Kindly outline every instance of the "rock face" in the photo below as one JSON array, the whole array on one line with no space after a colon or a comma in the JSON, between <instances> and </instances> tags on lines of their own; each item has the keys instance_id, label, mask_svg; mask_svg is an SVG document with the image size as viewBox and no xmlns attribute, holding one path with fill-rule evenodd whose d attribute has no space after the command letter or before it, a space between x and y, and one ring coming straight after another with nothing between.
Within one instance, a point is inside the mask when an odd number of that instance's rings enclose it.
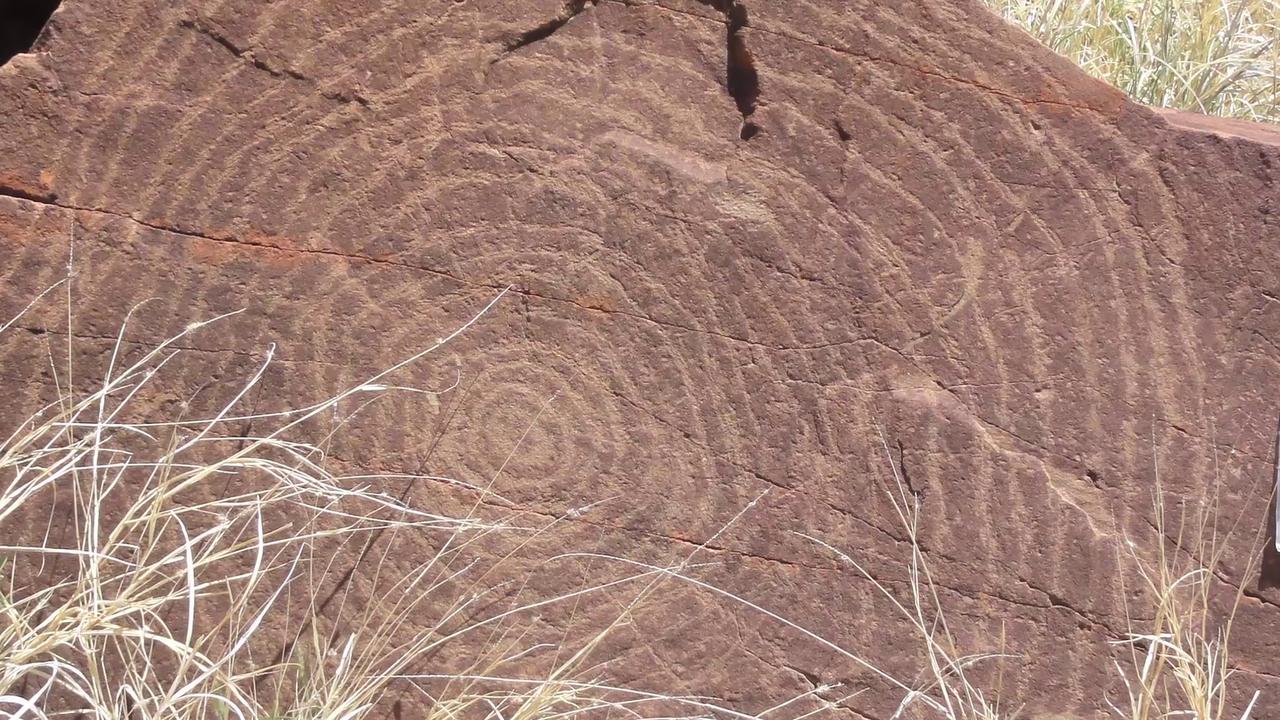
<instances>
[{"instance_id":1,"label":"rock face","mask_svg":"<svg viewBox=\"0 0 1280 720\"><path fill-rule=\"evenodd\" d=\"M381 405L333 453L354 466L489 479L502 468L496 487L513 503L550 516L608 498L572 526L617 554L682 557L762 492L761 501L706 551L709 577L910 678L920 656L903 625L858 574L794 533L803 530L850 552L887 579L902 578L900 531L882 492L895 464L922 501L925 543L959 634L976 651L1008 650L1002 697L1031 717L1101 715L1112 679L1108 643L1126 629L1120 538L1147 528L1154 473L1178 496L1219 489L1224 518L1244 513L1245 536L1264 521L1280 380L1280 150L1273 131L1167 116L1132 104L968 0L856 0L849 2L638 0L220 1L66 0L35 50L0 69L0 234L5 318L75 265L73 331L87 360L108 347L126 310L147 298L128 335L141 348L197 319L245 308L190 348L201 375L155 403L177 402L206 381L254 366L253 352L278 341L280 358L262 402L300 402L401 358L453 328L509 284L514 290L442 359L405 381L471 389ZM752 612L690 592L679 613L639 615L635 631L618 635L617 673L643 685L680 684L757 709L817 682L864 683L865 673ZM1248 537L1230 551L1222 581L1246 586L1234 647L1243 686L1264 688L1264 709L1280 702L1274 676L1280 596L1267 573L1242 575ZM65 341L62 310L37 308L1 340L5 389L24 412L50 389L43 341ZM875 717L892 697L875 685L860 708Z\"/></svg>"}]
</instances>

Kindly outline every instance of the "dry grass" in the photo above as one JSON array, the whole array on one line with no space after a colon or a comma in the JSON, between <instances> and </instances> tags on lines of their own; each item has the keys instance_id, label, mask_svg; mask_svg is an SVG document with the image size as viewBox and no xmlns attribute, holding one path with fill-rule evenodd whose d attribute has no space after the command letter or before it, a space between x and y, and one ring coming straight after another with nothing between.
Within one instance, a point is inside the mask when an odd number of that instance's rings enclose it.
<instances>
[{"instance_id":1,"label":"dry grass","mask_svg":"<svg viewBox=\"0 0 1280 720\"><path fill-rule=\"evenodd\" d=\"M971 678L970 670L979 663L1010 656L1003 653L975 653L964 650L953 633L925 552L920 545L920 508L918 499L908 488L882 439L895 484L886 492L905 532L910 555L906 564L905 593L896 592L851 555L821 539L805 533L796 534L855 569L894 607L919 642L923 663L912 679L897 676L882 667L867 651L839 645L763 601L758 601L730 592L675 569L666 569L634 561L584 553L579 555L622 562L649 572L660 572L749 609L764 621L774 622L869 673L898 695L897 707L891 718L924 717L945 720L997 720L1003 716L996 694ZM815 689L814 694L822 697L829 708L851 707L862 691L829 684ZM832 698L833 691L842 691Z\"/></svg>"},{"instance_id":2,"label":"dry grass","mask_svg":"<svg viewBox=\"0 0 1280 720\"><path fill-rule=\"evenodd\" d=\"M1230 117L1275 122L1280 121L1280 0L986 0L995 11L1032 34L1050 48L1074 60L1089 73L1116 86L1142 103Z\"/></svg>"},{"instance_id":3,"label":"dry grass","mask_svg":"<svg viewBox=\"0 0 1280 720\"><path fill-rule=\"evenodd\" d=\"M1232 674L1229 655L1231 631L1244 591L1243 583L1226 599L1225 610L1215 600L1225 587L1219 568L1227 545L1217 529L1218 504L1215 492L1208 492L1195 504L1182 503L1175 528L1170 525L1166 505L1166 494L1157 472L1153 494L1154 504L1153 541L1148 549L1127 540L1127 550L1149 604L1141 609L1146 620L1139 629L1131 619L1129 637L1115 643L1125 650L1126 662L1115 666L1126 690L1122 705L1109 701L1112 712L1126 720L1151 720L1168 717L1185 717L1200 720L1230 720ZM1257 569L1259 537L1242 573L1247 578ZM1248 720L1260 696L1256 692L1245 706L1239 720Z\"/></svg>"},{"instance_id":4,"label":"dry grass","mask_svg":"<svg viewBox=\"0 0 1280 720\"><path fill-rule=\"evenodd\" d=\"M370 715L396 683L432 719L565 720L584 714L652 715L708 717L754 718L698 697L633 691L608 684L591 653L661 586L665 574L690 568L697 549L674 566L597 579L539 597L509 590L520 581L500 568L558 521L531 526L515 511L499 516L481 506L494 490L450 481L475 497L471 511L447 515L414 507L378 488L407 476L338 475L329 469L322 444L297 440L336 415L345 417L396 388L387 385L392 372L428 357L477 321L481 314L422 352L323 401L300 409L252 415L238 409L272 361L271 353L222 408L205 418L135 419L135 405L182 352L177 349L217 320L196 324L128 364L118 340L101 384L84 391L71 387L69 366L53 363L59 396L0 443L0 579L0 718L356 720ZM538 613L620 588L629 599L609 623L582 631L551 648L528 633ZM379 603L365 603L341 591L336 600L321 591L335 586L334 548L363 548L359 573L372 577ZM408 572L384 569L387 550L371 551L374 537L425 534L437 550ZM453 664L449 673L424 670L445 647ZM347 618L341 627L322 612L328 602ZM259 432L243 436L248 419Z\"/></svg>"},{"instance_id":5,"label":"dry grass","mask_svg":"<svg viewBox=\"0 0 1280 720\"><path fill-rule=\"evenodd\" d=\"M1163 490L1158 481L1153 495L1155 514L1149 543L1126 540L1125 548L1141 583L1146 607L1130 608L1128 636L1113 643L1127 651L1128 667L1116 661L1117 683L1125 689L1125 699L1118 705L1109 694L1100 699L1122 720L1153 720L1169 718L1196 720L1249 720L1260 694L1254 693L1238 717L1228 713L1233 697L1229 647L1232 624L1243 595L1243 586L1237 588L1224 606L1213 604L1225 585L1218 566L1235 527L1220 536L1216 523L1218 511L1215 495L1209 492L1198 506L1183 506L1176 530L1167 523ZM863 651L841 647L774 609L685 575L680 579L736 603L786 627L868 671L900 694L892 719L914 717L944 720L997 720L1019 716L1001 703L1000 672L989 688L970 671L977 665L996 660L1018 660L1016 652L989 652L974 651L958 642L920 540L921 518L919 500L908 489L882 437L881 444L895 481L886 491L908 541L910 556L906 565L905 592L897 592L848 553L819 538L798 533L858 571L883 595L915 634L923 661L914 678L900 678L886 671ZM1243 571L1246 578L1256 566L1260 538L1255 538L1252 558ZM847 703L860 693L854 690L828 702L834 707ZM656 567L640 565L650 571L673 572ZM1034 703L1036 698L1020 698L1025 703ZM821 687L819 694L836 688Z\"/></svg>"},{"instance_id":6,"label":"dry grass","mask_svg":"<svg viewBox=\"0 0 1280 720\"><path fill-rule=\"evenodd\" d=\"M853 557L817 538L804 536L855 568L885 597L912 628L922 648L925 662L919 677L909 684L895 680L905 691L894 714L896 718L913 709L922 710L927 716L951 720L996 720L1002 716L997 688L982 688L981 683L971 679L969 670L978 664L1011 656L1000 653L969 652L962 647L946 618L944 605L920 541L921 520L919 498L909 491L883 437L881 445L895 481L886 493L908 540L910 555L907 565L907 592L904 598L878 579Z\"/></svg>"},{"instance_id":7,"label":"dry grass","mask_svg":"<svg viewBox=\"0 0 1280 720\"><path fill-rule=\"evenodd\" d=\"M126 365L118 341L102 382L87 392L72 388L69 369L55 370L59 397L0 443L0 550L0 718L360 720L384 703L392 683L412 689L430 719L562 720L601 715L797 720L857 702L861 689L821 686L760 712L746 713L700 697L641 691L611 683L593 654L669 581L685 583L783 626L868 672L898 694L896 717L991 720L1017 715L1002 707L998 687L982 687L973 666L1014 654L973 652L956 639L920 538L921 509L884 445L894 482L886 491L910 549L901 591L822 538L801 536L865 576L913 632L923 662L911 678L887 672L863 650L842 647L777 609L698 579L698 555L717 535L667 566L593 552L568 550L551 559L608 563L625 571L541 597L492 604L498 567L557 522L527 527L516 512L496 516L480 510L495 489L450 481L476 498L468 512L447 514L423 510L378 489L387 476L339 475L328 469L323 447L294 437L315 430L317 417L342 416L391 391L390 375L434 353L480 319L497 299L467 323L422 352L321 402L294 410L246 416L237 409L271 362L271 355L210 417L139 420L132 407L180 353L185 339L218 320L196 324ZM1127 696L1111 708L1125 720L1173 717L1227 720L1230 673L1227 649L1238 592L1224 620L1210 606L1221 552L1211 507L1167 539L1163 493L1157 488L1155 544L1129 547L1151 606L1121 645L1129 666L1116 665ZM390 547L371 554L374 539L384 534L429 534L438 550L410 572L373 582L384 602L355 608L358 620L343 627L325 623L320 588L331 585L333 566L316 548L354 544L370 560L360 570L379 578ZM525 632L536 613L620 588L628 598L610 621L551 648L552 661L531 674L526 659L549 649ZM431 670L430 661L446 645L466 660L461 668ZM505 551L486 565L473 550L494 538L506 538ZM29 536L39 517L48 524L30 543L9 540ZM70 518L68 534L54 533L54 518ZM724 526L734 525L755 507L758 497ZM277 638L276 651L264 653L262 637ZM263 431L242 435L247 419Z\"/></svg>"}]
</instances>

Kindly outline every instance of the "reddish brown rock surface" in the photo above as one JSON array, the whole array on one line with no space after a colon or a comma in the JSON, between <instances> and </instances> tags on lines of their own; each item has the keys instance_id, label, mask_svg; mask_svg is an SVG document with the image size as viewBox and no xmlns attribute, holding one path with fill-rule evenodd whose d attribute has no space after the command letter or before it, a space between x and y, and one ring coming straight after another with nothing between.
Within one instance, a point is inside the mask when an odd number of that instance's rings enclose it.
<instances>
[{"instance_id":1,"label":"reddish brown rock surface","mask_svg":"<svg viewBox=\"0 0 1280 720\"><path fill-rule=\"evenodd\" d=\"M707 553L725 564L708 576L909 677L915 647L866 582L792 533L803 529L851 551L887 577L900 577L898 532L881 492L890 470L880 436L923 500L928 548L961 634L977 650L1005 649L1025 656L1006 668L1004 701L1032 716L1101 714L1103 688L1115 688L1106 644L1126 628L1116 558L1122 531L1143 529L1157 457L1165 484L1182 495L1219 483L1225 511L1261 521L1280 394L1280 152L1273 129L1212 127L1139 108L967 0L747 1L748 18L693 0L383 2L67 0L36 50L0 68L0 229L5 317L62 274L73 245L77 272L74 328L87 362L108 345L126 309L149 298L129 337L153 343L192 321L242 307L246 311L193 343L191 382L156 402L177 402L208 380L243 372L270 341L281 355L263 402L303 402L406 355L456 326L509 283L517 289L444 357L411 374L410 382L475 382L469 396L389 402L343 439L333 454L357 466L489 478L530 428L498 483L503 496L548 515L609 498L580 530L616 553L676 558L765 490L762 502ZM816 681L861 683L857 670L754 615L691 592L679 612L651 613L619 637L618 675L652 687L681 683L757 710ZM1235 650L1245 687L1264 687L1264 708L1280 707L1278 592L1265 574L1240 577L1243 548L1230 557L1226 578L1247 585ZM39 308L1 342L7 407L28 411L49 387L44 340L62 341L66 323L58 308ZM428 463L425 451L454 402L461 410ZM862 707L877 718L889 697L873 691Z\"/></svg>"}]
</instances>

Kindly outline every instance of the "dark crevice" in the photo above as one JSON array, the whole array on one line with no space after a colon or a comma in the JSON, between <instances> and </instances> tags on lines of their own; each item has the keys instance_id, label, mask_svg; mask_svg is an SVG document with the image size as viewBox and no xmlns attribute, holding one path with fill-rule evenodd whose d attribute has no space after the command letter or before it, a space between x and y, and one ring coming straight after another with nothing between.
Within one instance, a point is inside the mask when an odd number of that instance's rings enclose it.
<instances>
[{"instance_id":1,"label":"dark crevice","mask_svg":"<svg viewBox=\"0 0 1280 720\"><path fill-rule=\"evenodd\" d=\"M724 15L726 30L726 66L725 87L742 117L741 139L749 140L763 131L759 125L751 121L751 117L755 112L760 94L759 76L753 56L747 44L744 30L750 25L747 7L738 0L698 0L703 4L713 8Z\"/></svg>"},{"instance_id":2,"label":"dark crevice","mask_svg":"<svg viewBox=\"0 0 1280 720\"><path fill-rule=\"evenodd\" d=\"M898 469L903 483L909 493L917 498L922 500L925 496L925 492L924 488L917 488L914 484L905 460L905 449L901 440L896 441L898 453Z\"/></svg>"},{"instance_id":3,"label":"dark crevice","mask_svg":"<svg viewBox=\"0 0 1280 720\"><path fill-rule=\"evenodd\" d=\"M371 106L370 100L357 92L351 91L322 91L321 96L332 101L344 104L355 103L366 108Z\"/></svg>"},{"instance_id":4,"label":"dark crevice","mask_svg":"<svg viewBox=\"0 0 1280 720\"><path fill-rule=\"evenodd\" d=\"M57 199L56 193L48 192L36 192L23 188L0 182L0 197L7 197L36 202L45 203L54 203Z\"/></svg>"},{"instance_id":5,"label":"dark crevice","mask_svg":"<svg viewBox=\"0 0 1280 720\"><path fill-rule=\"evenodd\" d=\"M1267 515L1265 542L1259 565L1258 591L1254 591L1252 596L1266 603L1259 591L1280 587L1280 543L1277 539L1277 533L1280 529L1280 518L1277 518L1277 504L1280 500L1280 425L1276 431L1274 453L1272 460L1273 477L1277 486L1271 494ZM1247 596L1251 592L1246 590Z\"/></svg>"},{"instance_id":6,"label":"dark crevice","mask_svg":"<svg viewBox=\"0 0 1280 720\"><path fill-rule=\"evenodd\" d=\"M782 666L803 677L815 690L825 685L822 681L816 674L801 667L788 664Z\"/></svg>"},{"instance_id":7,"label":"dark crevice","mask_svg":"<svg viewBox=\"0 0 1280 720\"><path fill-rule=\"evenodd\" d=\"M0 65L5 64L17 54L30 52L53 13L60 4L59 0L0 0Z\"/></svg>"},{"instance_id":8,"label":"dark crevice","mask_svg":"<svg viewBox=\"0 0 1280 720\"><path fill-rule=\"evenodd\" d=\"M834 122L834 127L836 131L837 135L841 142L848 142L852 140L852 136L849 132L837 118Z\"/></svg>"},{"instance_id":9,"label":"dark crevice","mask_svg":"<svg viewBox=\"0 0 1280 720\"><path fill-rule=\"evenodd\" d=\"M1045 590L1041 590L1045 595L1050 607L1068 610L1074 613L1084 620L1089 621L1093 621L1083 612L1078 610L1064 597L1050 591Z\"/></svg>"},{"instance_id":10,"label":"dark crevice","mask_svg":"<svg viewBox=\"0 0 1280 720\"><path fill-rule=\"evenodd\" d=\"M184 19L179 23L181 27L192 30L209 38L236 57L248 62L254 67L274 77L281 78L286 77L301 80L305 79L303 75L289 69L278 69L258 58L248 49L239 47L224 35L192 19Z\"/></svg>"},{"instance_id":11,"label":"dark crevice","mask_svg":"<svg viewBox=\"0 0 1280 720\"><path fill-rule=\"evenodd\" d=\"M746 122L755 111L760 91L758 73L751 53L742 32L749 24L746 7L738 3L734 3L728 8L727 19L727 61L726 84L728 91Z\"/></svg>"},{"instance_id":12,"label":"dark crevice","mask_svg":"<svg viewBox=\"0 0 1280 720\"><path fill-rule=\"evenodd\" d=\"M217 30L206 25L195 19L184 19L179 22L180 26L205 36L223 48L235 57L248 63L253 67L275 78L303 81L318 88L318 83L304 74L288 67L277 67L256 56L252 49L241 47ZM370 105L369 100L356 92L327 90L321 89L319 94L326 99L345 104L353 102L365 107Z\"/></svg>"},{"instance_id":13,"label":"dark crevice","mask_svg":"<svg viewBox=\"0 0 1280 720\"><path fill-rule=\"evenodd\" d=\"M529 30L525 31L506 41L503 46L502 54L492 62L496 63L504 57L521 49L550 37L590 6L595 6L599 0L569 0L558 15Z\"/></svg>"}]
</instances>

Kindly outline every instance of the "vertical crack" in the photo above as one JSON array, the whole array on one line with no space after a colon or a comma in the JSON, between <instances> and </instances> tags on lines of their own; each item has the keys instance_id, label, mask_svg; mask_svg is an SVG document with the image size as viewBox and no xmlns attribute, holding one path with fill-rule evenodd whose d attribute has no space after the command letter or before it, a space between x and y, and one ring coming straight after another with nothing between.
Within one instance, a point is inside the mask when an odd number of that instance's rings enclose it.
<instances>
[{"instance_id":1,"label":"vertical crack","mask_svg":"<svg viewBox=\"0 0 1280 720\"><path fill-rule=\"evenodd\" d=\"M904 445L901 440L897 440L896 443L898 451L898 464L899 472L903 482L910 493L918 499L923 500L925 493L924 488L917 488L914 483L910 474L905 458L905 450Z\"/></svg>"},{"instance_id":2,"label":"vertical crack","mask_svg":"<svg viewBox=\"0 0 1280 720\"><path fill-rule=\"evenodd\" d=\"M726 15L727 37L726 87L742 116L743 120L740 136L742 140L751 140L761 129L750 119L755 110L760 91L759 79L753 58L742 31L750 24L746 7L739 2L730 2Z\"/></svg>"},{"instance_id":3,"label":"vertical crack","mask_svg":"<svg viewBox=\"0 0 1280 720\"><path fill-rule=\"evenodd\" d=\"M742 117L740 136L742 140L750 140L762 130L751 118L755 111L760 93L759 75L751 52L747 44L744 31L749 25L748 8L739 0L698 0L703 4L713 8L724 15L726 30L726 66L725 87Z\"/></svg>"}]
</instances>

